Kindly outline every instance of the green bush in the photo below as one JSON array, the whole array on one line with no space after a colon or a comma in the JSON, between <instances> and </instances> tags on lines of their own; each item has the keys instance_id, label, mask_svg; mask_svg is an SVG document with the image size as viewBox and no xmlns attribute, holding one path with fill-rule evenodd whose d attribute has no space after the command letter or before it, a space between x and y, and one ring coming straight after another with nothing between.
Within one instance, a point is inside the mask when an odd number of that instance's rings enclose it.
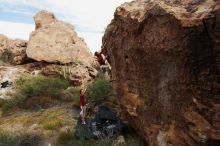
<instances>
[{"instance_id":1,"label":"green bush","mask_svg":"<svg viewBox=\"0 0 220 146\"><path fill-rule=\"evenodd\" d=\"M65 80L60 78L51 77L47 77L39 75L28 79L24 80L22 84L18 87L18 92L26 97L39 96L47 96L57 98L59 97L62 90L68 87L69 84L68 81Z\"/></svg>"},{"instance_id":2,"label":"green bush","mask_svg":"<svg viewBox=\"0 0 220 146\"><path fill-rule=\"evenodd\" d=\"M70 144L73 139L75 138L74 133L70 131L66 132L62 132L64 131L60 132L57 138L57 143L60 144L66 145Z\"/></svg>"},{"instance_id":3,"label":"green bush","mask_svg":"<svg viewBox=\"0 0 220 146\"><path fill-rule=\"evenodd\" d=\"M0 60L2 60L4 62L11 62L12 61L14 56L13 55L11 51L7 50L0 55Z\"/></svg>"},{"instance_id":4,"label":"green bush","mask_svg":"<svg viewBox=\"0 0 220 146\"><path fill-rule=\"evenodd\" d=\"M59 78L51 77L47 77L39 75L37 76L31 77L27 77L23 76L18 80L17 85L16 91L12 96L12 98L4 100L3 103L2 108L4 112L6 112L14 109L15 108L22 108L35 107L33 104L43 104L38 106L40 106L49 105L43 102L49 101L48 102L52 103L50 99L59 98L59 95L60 97L62 91L67 88L69 84L66 80ZM34 100L29 100L29 98L31 98ZM32 105L31 101L34 101Z\"/></svg>"},{"instance_id":5,"label":"green bush","mask_svg":"<svg viewBox=\"0 0 220 146\"><path fill-rule=\"evenodd\" d=\"M67 99L65 100L72 101L73 101L75 106L80 106L80 97L79 99L80 95L80 89L79 88L71 87L69 88L65 91L65 95L64 95Z\"/></svg>"},{"instance_id":6,"label":"green bush","mask_svg":"<svg viewBox=\"0 0 220 146\"><path fill-rule=\"evenodd\" d=\"M18 95L11 97L13 98L7 99L6 98L3 102L2 109L3 112L8 112L15 109L16 108L22 108L26 99L23 95L19 94L16 94Z\"/></svg>"},{"instance_id":7,"label":"green bush","mask_svg":"<svg viewBox=\"0 0 220 146\"><path fill-rule=\"evenodd\" d=\"M16 145L18 140L17 138L18 137L8 132L4 131L0 129L0 146L15 146Z\"/></svg>"},{"instance_id":8,"label":"green bush","mask_svg":"<svg viewBox=\"0 0 220 146\"><path fill-rule=\"evenodd\" d=\"M98 103L104 100L110 101L113 102L115 101L115 97L113 93L113 90L111 82L108 80L102 80L104 79L100 80L101 79L94 81L88 85L86 93L86 97L90 100L94 102L98 102Z\"/></svg>"}]
</instances>

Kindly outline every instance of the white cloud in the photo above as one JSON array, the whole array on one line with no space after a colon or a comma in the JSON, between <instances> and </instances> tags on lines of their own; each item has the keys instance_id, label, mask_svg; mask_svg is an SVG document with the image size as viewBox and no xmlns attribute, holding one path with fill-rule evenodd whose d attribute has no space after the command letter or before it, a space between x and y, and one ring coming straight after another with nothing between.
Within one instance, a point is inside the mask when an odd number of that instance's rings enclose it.
<instances>
[{"instance_id":1,"label":"white cloud","mask_svg":"<svg viewBox=\"0 0 220 146\"><path fill-rule=\"evenodd\" d=\"M82 32L78 32L78 36L83 37L85 40L92 53L96 52L94 51L99 51L101 48L102 35L104 34L100 33L96 33Z\"/></svg>"},{"instance_id":2,"label":"white cloud","mask_svg":"<svg viewBox=\"0 0 220 146\"><path fill-rule=\"evenodd\" d=\"M95 49L96 50L99 50L101 46L101 36L102 38L101 31L102 33L109 22L110 24L110 22L113 17L114 12L117 6L118 6L124 2L128 1L132 1L130 0L0 0L0 6L2 5L11 6L8 8L13 9L12 11L24 12L25 13L31 14L30 9L30 7L35 8L41 10L47 10L53 12L60 19L68 22L74 25L79 34L80 34L84 37L86 42L93 53ZM90 33L92 32L98 32L96 33ZM26 8L26 12L24 11Z\"/></svg>"},{"instance_id":3,"label":"white cloud","mask_svg":"<svg viewBox=\"0 0 220 146\"><path fill-rule=\"evenodd\" d=\"M29 38L30 31L31 33L35 28L35 26L30 24L19 23L11 22L4 21L0 21L0 33L5 35L10 38L15 39L19 38L20 39L28 40Z\"/></svg>"}]
</instances>

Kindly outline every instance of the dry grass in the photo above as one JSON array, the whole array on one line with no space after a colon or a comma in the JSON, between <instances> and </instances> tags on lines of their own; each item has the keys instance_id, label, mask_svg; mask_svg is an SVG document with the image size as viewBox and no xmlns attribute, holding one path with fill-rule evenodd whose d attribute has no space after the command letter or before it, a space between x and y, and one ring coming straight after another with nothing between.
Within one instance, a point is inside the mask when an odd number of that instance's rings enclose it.
<instances>
[{"instance_id":1,"label":"dry grass","mask_svg":"<svg viewBox=\"0 0 220 146\"><path fill-rule=\"evenodd\" d=\"M63 126L64 125L64 121L62 119L54 118L50 118L52 119L47 119L45 120L41 123L44 129L51 130L57 130Z\"/></svg>"},{"instance_id":2,"label":"dry grass","mask_svg":"<svg viewBox=\"0 0 220 146\"><path fill-rule=\"evenodd\" d=\"M34 112L35 111L17 111L4 116L0 117L0 128L1 128L7 131L12 131L15 133L25 132L27 133L31 132L34 133L38 133L46 137L51 137L51 133L53 133L53 130L58 131L64 127L74 128L74 127L76 123L76 119L74 119L78 114L77 112L76 115L69 115L69 113L71 109L66 109L66 108L65 104L61 106L57 106L50 108ZM76 112L70 112L74 114Z\"/></svg>"},{"instance_id":3,"label":"dry grass","mask_svg":"<svg viewBox=\"0 0 220 146\"><path fill-rule=\"evenodd\" d=\"M68 81L67 80L56 77L47 77L40 75L32 77L28 76L29 77L23 76L17 81L17 85L15 91L16 91L13 95L12 94L10 99L8 99L4 100L2 104L2 108L5 113L10 112L16 109L21 108L32 108L30 109L39 108L46 108L53 103L54 100L58 100L60 98L62 91L66 89L69 85Z\"/></svg>"}]
</instances>

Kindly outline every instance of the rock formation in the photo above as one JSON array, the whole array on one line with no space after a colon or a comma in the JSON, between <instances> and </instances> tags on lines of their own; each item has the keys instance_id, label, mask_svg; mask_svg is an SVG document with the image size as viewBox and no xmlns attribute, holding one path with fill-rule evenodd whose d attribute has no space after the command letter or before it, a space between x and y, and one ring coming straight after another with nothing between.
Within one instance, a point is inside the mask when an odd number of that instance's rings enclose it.
<instances>
[{"instance_id":1,"label":"rock formation","mask_svg":"<svg viewBox=\"0 0 220 146\"><path fill-rule=\"evenodd\" d=\"M1 53L7 48L8 40L9 39L5 36L0 34L0 49Z\"/></svg>"},{"instance_id":2,"label":"rock formation","mask_svg":"<svg viewBox=\"0 0 220 146\"><path fill-rule=\"evenodd\" d=\"M84 85L91 80L97 76L97 71L93 66L95 61L91 53L87 47L86 44L82 38L79 38L71 25L58 20L55 18L54 14L46 11L41 11L34 16L36 27L35 25L36 30L31 33L29 41L17 40L12 40L3 35L0 35L0 60L11 63L17 65L22 64L26 71L31 74L41 73L47 76L54 75L59 75L63 76L71 81L73 86L79 86ZM3 73L7 73L7 71Z\"/></svg>"},{"instance_id":3,"label":"rock formation","mask_svg":"<svg viewBox=\"0 0 220 146\"><path fill-rule=\"evenodd\" d=\"M73 26L67 23L57 20L53 14L49 12L45 11L40 11L42 12L37 13L35 17L34 16L36 26L36 30L35 31L31 33L26 52L28 57L38 61L55 62L59 62L63 64L77 61L79 60L86 64L90 64L93 59L92 60L92 55L86 45L83 39L78 37L76 32L73 30Z\"/></svg>"},{"instance_id":4,"label":"rock formation","mask_svg":"<svg viewBox=\"0 0 220 146\"><path fill-rule=\"evenodd\" d=\"M0 50L1 58L2 60L6 60L11 63L14 64L22 64L26 63L32 59L27 58L26 51L27 45L27 41L23 40L17 40L19 39L13 40L9 39L5 36L0 34Z\"/></svg>"},{"instance_id":5,"label":"rock formation","mask_svg":"<svg viewBox=\"0 0 220 146\"><path fill-rule=\"evenodd\" d=\"M74 63L73 64L67 65L49 64L47 64L42 67L41 68L40 73L41 73L47 76L54 75L59 75L64 77L65 78L70 80L72 85L75 86L83 86L87 83L91 81L92 81L92 79L96 78L98 72L97 71L97 70L90 66L86 66L82 64Z\"/></svg>"},{"instance_id":6,"label":"rock formation","mask_svg":"<svg viewBox=\"0 0 220 146\"><path fill-rule=\"evenodd\" d=\"M126 3L117 8L112 21L108 26L104 35L102 49L107 56L112 68L112 75L113 85L116 92L124 114L136 131L148 141L149 146L185 146L220 145L220 2L216 0L153 0L138 0L128 3Z\"/></svg>"}]
</instances>

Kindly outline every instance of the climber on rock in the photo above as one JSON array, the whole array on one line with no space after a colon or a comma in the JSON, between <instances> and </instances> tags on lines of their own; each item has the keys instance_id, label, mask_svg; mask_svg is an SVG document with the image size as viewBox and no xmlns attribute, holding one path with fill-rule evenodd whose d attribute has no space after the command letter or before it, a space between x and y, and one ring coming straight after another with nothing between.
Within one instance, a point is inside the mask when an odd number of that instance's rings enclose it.
<instances>
[{"instance_id":1,"label":"climber on rock","mask_svg":"<svg viewBox=\"0 0 220 146\"><path fill-rule=\"evenodd\" d=\"M101 73L105 74L103 73L107 72L108 74L109 75L110 75L111 67L106 58L108 57L104 56L105 55L101 52L95 52L95 55L100 66Z\"/></svg>"}]
</instances>

